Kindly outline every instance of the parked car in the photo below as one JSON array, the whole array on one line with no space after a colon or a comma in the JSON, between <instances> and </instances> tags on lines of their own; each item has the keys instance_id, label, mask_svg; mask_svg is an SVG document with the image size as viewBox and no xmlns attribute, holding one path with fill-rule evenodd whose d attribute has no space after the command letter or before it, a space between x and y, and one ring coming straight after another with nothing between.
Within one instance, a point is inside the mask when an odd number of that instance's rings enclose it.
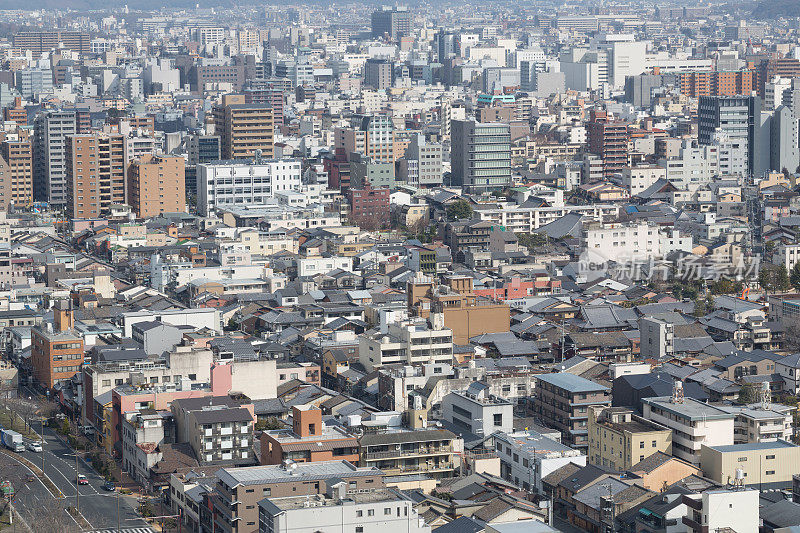
<instances>
[{"instance_id":1,"label":"parked car","mask_svg":"<svg viewBox=\"0 0 800 533\"><path fill-rule=\"evenodd\" d=\"M87 485L90 483L89 482L85 475L81 474L78 474L77 480L77 484L80 485Z\"/></svg>"},{"instance_id":2,"label":"parked car","mask_svg":"<svg viewBox=\"0 0 800 533\"><path fill-rule=\"evenodd\" d=\"M27 449L32 452L41 453L43 450L42 444L39 442L31 442L27 444Z\"/></svg>"}]
</instances>

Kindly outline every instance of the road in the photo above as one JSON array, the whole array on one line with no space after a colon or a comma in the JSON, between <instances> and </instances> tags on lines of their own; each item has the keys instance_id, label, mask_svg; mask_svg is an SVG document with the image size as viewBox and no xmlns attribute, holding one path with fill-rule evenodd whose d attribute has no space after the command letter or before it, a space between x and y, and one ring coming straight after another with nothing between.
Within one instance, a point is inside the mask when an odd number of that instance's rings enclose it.
<instances>
[{"instance_id":1,"label":"road","mask_svg":"<svg viewBox=\"0 0 800 533\"><path fill-rule=\"evenodd\" d=\"M31 472L27 467L4 454L0 454L0 480L11 480L16 492L14 507L25 522L32 525L34 531L40 531L36 526L45 523L52 524L51 531L84 531L66 511L66 507L79 507L80 512L89 523L93 532L112 533L155 533L136 511L136 498L129 496L120 496L115 492L109 492L102 488L104 481L81 457L78 461L78 472L86 476L90 483L80 486L76 484L76 464L74 452L48 428L45 428L43 454L25 451L22 456L40 467L44 458L44 473L62 493L61 497L54 497L39 479L28 481Z\"/></svg>"},{"instance_id":2,"label":"road","mask_svg":"<svg viewBox=\"0 0 800 533\"><path fill-rule=\"evenodd\" d=\"M86 476L90 484L85 485L76 485L76 462L74 452L49 428L45 427L44 460L45 460L44 471L62 493L71 506L76 506L92 527L99 530L116 528L118 521L122 529L131 528L147 528L148 524L135 511L135 499L131 497L120 497L117 493L107 491L101 487L105 481L89 464L79 457L77 464L78 472ZM42 457L38 453L26 452L28 459L40 466Z\"/></svg>"}]
</instances>

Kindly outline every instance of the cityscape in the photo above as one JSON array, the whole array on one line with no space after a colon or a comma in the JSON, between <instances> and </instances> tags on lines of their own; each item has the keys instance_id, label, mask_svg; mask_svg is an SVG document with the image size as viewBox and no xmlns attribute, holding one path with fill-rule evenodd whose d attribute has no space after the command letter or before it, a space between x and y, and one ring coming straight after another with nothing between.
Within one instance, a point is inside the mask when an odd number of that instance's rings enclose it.
<instances>
[{"instance_id":1,"label":"cityscape","mask_svg":"<svg viewBox=\"0 0 800 533\"><path fill-rule=\"evenodd\" d=\"M5 0L0 12L0 532L38 533L796 533L800 531L800 6L798 1L592 2L227 3L139 0Z\"/></svg>"}]
</instances>

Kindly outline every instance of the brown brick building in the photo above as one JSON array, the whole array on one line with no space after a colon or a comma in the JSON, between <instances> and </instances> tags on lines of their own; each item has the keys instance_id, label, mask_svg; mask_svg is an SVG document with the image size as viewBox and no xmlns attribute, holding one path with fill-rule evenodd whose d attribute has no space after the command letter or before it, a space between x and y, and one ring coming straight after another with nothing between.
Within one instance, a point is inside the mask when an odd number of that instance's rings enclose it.
<instances>
[{"instance_id":1,"label":"brown brick building","mask_svg":"<svg viewBox=\"0 0 800 533\"><path fill-rule=\"evenodd\" d=\"M212 111L215 134L220 136L222 159L243 159L252 158L256 155L256 151L260 149L262 158L272 158L274 153L274 129L272 108L265 104L246 104L244 95L224 95L221 104L215 106Z\"/></svg>"},{"instance_id":2,"label":"brown brick building","mask_svg":"<svg viewBox=\"0 0 800 533\"><path fill-rule=\"evenodd\" d=\"M14 34L13 39L13 47L31 51L34 56L38 56L45 52L62 47L83 54L88 54L91 50L91 43L89 33L69 31L27 31Z\"/></svg>"},{"instance_id":3,"label":"brown brick building","mask_svg":"<svg viewBox=\"0 0 800 533\"><path fill-rule=\"evenodd\" d=\"M301 408L294 406L293 411L293 430L264 431L261 436L261 464L279 464L286 460L290 460L299 463L339 460L343 460L355 463L359 462L358 440L343 429L335 426L329 427L323 424L321 410L316 408Z\"/></svg>"},{"instance_id":4,"label":"brown brick building","mask_svg":"<svg viewBox=\"0 0 800 533\"><path fill-rule=\"evenodd\" d=\"M588 139L588 151L602 158L603 164L603 174L604 178L610 178L628 165L628 145L629 137L627 124L619 121L611 120L606 111L592 110L590 119L586 126Z\"/></svg>"},{"instance_id":5,"label":"brown brick building","mask_svg":"<svg viewBox=\"0 0 800 533\"><path fill-rule=\"evenodd\" d=\"M407 301L409 312L413 316L428 318L434 311L442 314L445 327L452 330L454 344L467 345L470 338L483 334L508 332L510 325L510 306L476 295L473 291L473 279L465 276L449 276L446 281L447 286L445 290L437 289L432 278L419 275L407 283Z\"/></svg>"},{"instance_id":6,"label":"brown brick building","mask_svg":"<svg viewBox=\"0 0 800 533\"><path fill-rule=\"evenodd\" d=\"M29 206L33 200L33 156L31 140L28 136L23 139L21 135L20 140L4 140L0 145L0 156L8 165L8 179L3 179L3 199L2 206L7 209L9 203L13 201L15 206Z\"/></svg>"},{"instance_id":7,"label":"brown brick building","mask_svg":"<svg viewBox=\"0 0 800 533\"><path fill-rule=\"evenodd\" d=\"M126 138L121 135L84 134L71 136L66 139L67 209L68 216L75 218L97 218L113 204L125 203L126 153Z\"/></svg>"},{"instance_id":8,"label":"brown brick building","mask_svg":"<svg viewBox=\"0 0 800 533\"><path fill-rule=\"evenodd\" d=\"M208 509L213 509L215 525L208 524L208 531L239 533L258 531L258 502L265 498L276 498L294 496L309 496L325 492L326 480L339 479L348 483L348 491L370 490L384 487L384 473L375 468L359 468L346 461L338 460L307 465L289 462L279 465L238 468L223 468L216 472L218 479L213 491L204 495Z\"/></svg>"},{"instance_id":9,"label":"brown brick building","mask_svg":"<svg viewBox=\"0 0 800 533\"><path fill-rule=\"evenodd\" d=\"M69 301L59 301L54 308L54 321L42 323L31 329L31 362L34 379L47 389L51 389L56 383L70 379L80 370L84 359L84 345L82 337L73 330L74 322L73 312Z\"/></svg>"},{"instance_id":10,"label":"brown brick building","mask_svg":"<svg viewBox=\"0 0 800 533\"><path fill-rule=\"evenodd\" d=\"M164 213L185 212L185 163L183 157L171 156L144 155L138 161L134 161L130 166L128 172L128 200L133 210L139 218L149 218Z\"/></svg>"}]
</instances>

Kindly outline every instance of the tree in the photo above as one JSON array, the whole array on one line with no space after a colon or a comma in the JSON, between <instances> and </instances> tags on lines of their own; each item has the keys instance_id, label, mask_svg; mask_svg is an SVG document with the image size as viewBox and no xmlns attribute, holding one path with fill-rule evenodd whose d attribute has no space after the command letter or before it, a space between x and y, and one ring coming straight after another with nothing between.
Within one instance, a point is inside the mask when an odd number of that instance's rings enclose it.
<instances>
[{"instance_id":1,"label":"tree","mask_svg":"<svg viewBox=\"0 0 800 533\"><path fill-rule=\"evenodd\" d=\"M743 404L749 404L754 403L758 401L758 394L754 386L750 383L746 383L741 386L738 398L738 403Z\"/></svg>"},{"instance_id":2,"label":"tree","mask_svg":"<svg viewBox=\"0 0 800 533\"><path fill-rule=\"evenodd\" d=\"M516 233L518 240L519 245L527 248L529 252L533 252L534 248L544 246L547 244L547 238L545 235L538 233Z\"/></svg>"},{"instance_id":3,"label":"tree","mask_svg":"<svg viewBox=\"0 0 800 533\"><path fill-rule=\"evenodd\" d=\"M777 278L775 283L777 290L781 291L785 291L789 289L790 285L790 281L788 271L785 264L781 264L777 271Z\"/></svg>"},{"instance_id":4,"label":"tree","mask_svg":"<svg viewBox=\"0 0 800 533\"><path fill-rule=\"evenodd\" d=\"M472 207L469 202L463 199L459 199L448 206L446 210L447 218L452 221L471 218L473 211Z\"/></svg>"},{"instance_id":5,"label":"tree","mask_svg":"<svg viewBox=\"0 0 800 533\"><path fill-rule=\"evenodd\" d=\"M800 262L797 262L792 269L790 276L790 283L796 290L800 290Z\"/></svg>"},{"instance_id":6,"label":"tree","mask_svg":"<svg viewBox=\"0 0 800 533\"><path fill-rule=\"evenodd\" d=\"M721 278L713 283L710 289L713 294L730 294L732 293L737 294L741 292L742 283L733 280L728 278Z\"/></svg>"},{"instance_id":7,"label":"tree","mask_svg":"<svg viewBox=\"0 0 800 533\"><path fill-rule=\"evenodd\" d=\"M712 311L714 303L713 298L708 294L704 299L699 297L694 300L695 308L693 313L695 317L701 317L706 315Z\"/></svg>"}]
</instances>

